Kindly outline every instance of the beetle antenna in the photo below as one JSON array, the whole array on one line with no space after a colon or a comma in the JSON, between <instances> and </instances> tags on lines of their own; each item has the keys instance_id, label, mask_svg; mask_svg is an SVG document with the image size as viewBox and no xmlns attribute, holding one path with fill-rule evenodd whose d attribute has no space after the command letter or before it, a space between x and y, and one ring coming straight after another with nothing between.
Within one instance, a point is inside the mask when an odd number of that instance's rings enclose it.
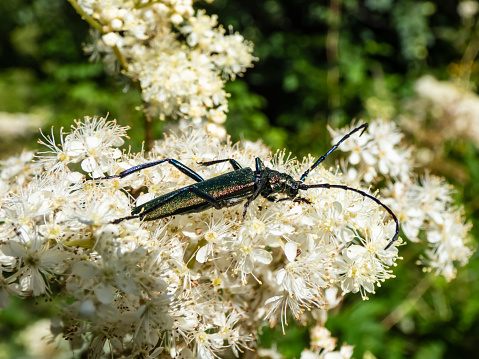
<instances>
[{"instance_id":1,"label":"beetle antenna","mask_svg":"<svg viewBox=\"0 0 479 359\"><path fill-rule=\"evenodd\" d=\"M84 179L83 182L84 183L88 181L92 181L105 180L113 178L121 178L121 176L119 175L112 175L110 176L100 177Z\"/></svg>"},{"instance_id":2,"label":"beetle antenna","mask_svg":"<svg viewBox=\"0 0 479 359\"><path fill-rule=\"evenodd\" d=\"M343 185L335 185L326 183L324 184L314 184L310 185L300 184L298 188L302 190L305 190L313 188L327 188L325 189L337 188L358 193L365 197L366 197L372 200L383 207L392 217L396 225L395 233L393 237L390 241L385 248L386 251L398 237L399 233L399 222L396 216L390 208L384 204L377 198L363 191L350 187Z\"/></svg>"},{"instance_id":3,"label":"beetle antenna","mask_svg":"<svg viewBox=\"0 0 479 359\"><path fill-rule=\"evenodd\" d=\"M356 128L341 138L341 140L333 146L322 156L307 170L303 173L300 179L302 183L311 171L315 169L321 162L323 162L328 155L335 150L347 139L353 134L358 131L362 129L362 132L360 133L360 137L368 127L368 123L366 123Z\"/></svg>"}]
</instances>

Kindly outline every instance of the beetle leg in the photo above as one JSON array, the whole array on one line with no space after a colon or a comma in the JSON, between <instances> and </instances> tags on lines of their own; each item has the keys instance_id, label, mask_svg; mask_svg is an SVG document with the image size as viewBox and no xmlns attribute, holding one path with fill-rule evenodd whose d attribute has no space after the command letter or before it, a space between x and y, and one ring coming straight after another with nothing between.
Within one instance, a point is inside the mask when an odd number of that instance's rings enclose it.
<instances>
[{"instance_id":1,"label":"beetle leg","mask_svg":"<svg viewBox=\"0 0 479 359\"><path fill-rule=\"evenodd\" d=\"M156 161L147 163L133 167L121 172L117 175L108 176L104 177L92 178L88 180L102 180L114 178L123 178L131 174L141 170L147 168L158 165L165 162L168 162L174 166L183 173L198 182L205 181L202 177L191 169L180 162L174 159L164 159Z\"/></svg>"},{"instance_id":2,"label":"beetle leg","mask_svg":"<svg viewBox=\"0 0 479 359\"><path fill-rule=\"evenodd\" d=\"M204 162L199 162L197 163L203 166L208 166L229 161L235 171L236 170L241 169L242 167L236 160L227 158L228 159L223 159L210 161Z\"/></svg>"},{"instance_id":3,"label":"beetle leg","mask_svg":"<svg viewBox=\"0 0 479 359\"><path fill-rule=\"evenodd\" d=\"M133 213L137 212L140 219L142 219L149 213L163 206L172 200L176 197L183 192L190 190L192 186L186 186L170 193L168 197L167 197L161 202L157 203L153 206L147 209L142 208L141 211L137 211L138 207L135 207L132 212Z\"/></svg>"},{"instance_id":4,"label":"beetle leg","mask_svg":"<svg viewBox=\"0 0 479 359\"><path fill-rule=\"evenodd\" d=\"M129 220L131 219L138 218L141 216L139 215L132 215L134 216L129 216L117 219L110 222L112 224L117 224L125 220Z\"/></svg>"},{"instance_id":5,"label":"beetle leg","mask_svg":"<svg viewBox=\"0 0 479 359\"><path fill-rule=\"evenodd\" d=\"M257 180L257 187L254 192L247 200L247 201L244 206L243 216L243 220L246 214L247 209L251 202L258 197L259 194L263 191L266 186L267 182L267 180L265 177L261 177L260 178L261 174L257 174L255 180L256 182Z\"/></svg>"},{"instance_id":6,"label":"beetle leg","mask_svg":"<svg viewBox=\"0 0 479 359\"><path fill-rule=\"evenodd\" d=\"M260 158L257 157L255 160L255 167L257 172L260 173L262 172L260 171L263 171L265 167L263 162L262 162Z\"/></svg>"},{"instance_id":7,"label":"beetle leg","mask_svg":"<svg viewBox=\"0 0 479 359\"><path fill-rule=\"evenodd\" d=\"M221 209L222 207L221 205L216 198L215 198L208 193L197 188L193 185L188 187L187 188L200 197L208 202L214 207L217 209Z\"/></svg>"},{"instance_id":8,"label":"beetle leg","mask_svg":"<svg viewBox=\"0 0 479 359\"><path fill-rule=\"evenodd\" d=\"M171 193L169 197L165 198L162 202L158 203L153 207L152 207L147 210L141 212L137 215L141 218L145 217L149 213L164 205L172 200L176 197L183 192L190 191L194 193L199 197L207 201L214 207L218 209L222 208L221 204L212 196L210 194L195 187L195 185L189 185L191 186L184 187L178 190ZM135 216L131 218L136 218ZM129 219L128 217L125 219Z\"/></svg>"},{"instance_id":9,"label":"beetle leg","mask_svg":"<svg viewBox=\"0 0 479 359\"><path fill-rule=\"evenodd\" d=\"M283 198L278 200L277 202L279 202L283 201L290 200L294 202L300 202L308 204L310 204L312 203L309 199L301 197L286 197L288 198Z\"/></svg>"}]
</instances>

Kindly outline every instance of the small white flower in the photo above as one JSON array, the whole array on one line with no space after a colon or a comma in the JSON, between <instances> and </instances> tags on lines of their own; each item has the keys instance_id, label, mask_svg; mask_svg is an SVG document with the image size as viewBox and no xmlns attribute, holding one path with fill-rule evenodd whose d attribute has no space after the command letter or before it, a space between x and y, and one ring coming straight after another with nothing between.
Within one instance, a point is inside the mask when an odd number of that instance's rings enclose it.
<instances>
[{"instance_id":1,"label":"small white flower","mask_svg":"<svg viewBox=\"0 0 479 359\"><path fill-rule=\"evenodd\" d=\"M118 36L117 34L113 32L110 32L102 36L103 41L104 41L107 46L112 47L116 46L119 40Z\"/></svg>"},{"instance_id":2,"label":"small white flower","mask_svg":"<svg viewBox=\"0 0 479 359\"><path fill-rule=\"evenodd\" d=\"M32 292L34 296L38 296L49 291L49 283L44 281L52 274L61 274L66 268L66 261L68 254L56 247L50 247L48 242L43 240L38 237L38 232L30 233L23 231L18 233L19 241L11 240L2 245L2 250L4 254L18 259L20 263L20 269L19 271L22 275L21 282L23 291Z\"/></svg>"}]
</instances>

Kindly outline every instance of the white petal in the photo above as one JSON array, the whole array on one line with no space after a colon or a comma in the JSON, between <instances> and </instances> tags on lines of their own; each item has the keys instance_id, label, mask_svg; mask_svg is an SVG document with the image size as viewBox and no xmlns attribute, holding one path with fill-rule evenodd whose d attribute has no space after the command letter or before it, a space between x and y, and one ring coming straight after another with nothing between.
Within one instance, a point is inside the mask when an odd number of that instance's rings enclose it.
<instances>
[{"instance_id":1,"label":"white petal","mask_svg":"<svg viewBox=\"0 0 479 359\"><path fill-rule=\"evenodd\" d=\"M298 245L296 242L287 242L285 246L284 251L287 258L290 262L293 262L297 255L297 251Z\"/></svg>"},{"instance_id":2,"label":"white petal","mask_svg":"<svg viewBox=\"0 0 479 359\"><path fill-rule=\"evenodd\" d=\"M428 215L435 223L440 225L444 224L444 218L442 214L438 211L429 211Z\"/></svg>"},{"instance_id":3,"label":"white petal","mask_svg":"<svg viewBox=\"0 0 479 359\"><path fill-rule=\"evenodd\" d=\"M178 358L179 359L190 359L194 357L192 351L190 350L191 349L185 348L179 353Z\"/></svg>"},{"instance_id":4,"label":"white petal","mask_svg":"<svg viewBox=\"0 0 479 359\"><path fill-rule=\"evenodd\" d=\"M15 257L21 257L23 256L25 252L25 248L19 243L11 240L3 244L1 248L3 253L8 256Z\"/></svg>"},{"instance_id":5,"label":"white petal","mask_svg":"<svg viewBox=\"0 0 479 359\"><path fill-rule=\"evenodd\" d=\"M97 272L97 267L96 267L88 262L84 261L80 261L80 262L75 263L72 268L72 272L77 276L78 276L83 279L90 279L95 277Z\"/></svg>"},{"instance_id":6,"label":"white petal","mask_svg":"<svg viewBox=\"0 0 479 359\"><path fill-rule=\"evenodd\" d=\"M351 259L355 259L359 256L360 256L367 251L364 247L357 245L351 245L347 250L347 257Z\"/></svg>"},{"instance_id":7,"label":"white petal","mask_svg":"<svg viewBox=\"0 0 479 359\"><path fill-rule=\"evenodd\" d=\"M281 285L283 281L285 276L286 276L286 270L284 269L280 269L282 270L279 270L276 276L276 280L278 285Z\"/></svg>"},{"instance_id":8,"label":"white petal","mask_svg":"<svg viewBox=\"0 0 479 359\"><path fill-rule=\"evenodd\" d=\"M104 283L99 283L95 288L94 292L95 292L97 298L100 302L104 304L108 304L112 303L115 297L115 290L112 286L103 284Z\"/></svg>"},{"instance_id":9,"label":"white petal","mask_svg":"<svg viewBox=\"0 0 479 359\"><path fill-rule=\"evenodd\" d=\"M95 158L91 157L87 157L89 158L84 159L81 164L81 168L86 172L92 172L96 169L98 168Z\"/></svg>"},{"instance_id":10,"label":"white petal","mask_svg":"<svg viewBox=\"0 0 479 359\"><path fill-rule=\"evenodd\" d=\"M120 158L122 156L122 152L118 149L114 149L112 152L111 157L114 159Z\"/></svg>"},{"instance_id":11,"label":"white petal","mask_svg":"<svg viewBox=\"0 0 479 359\"><path fill-rule=\"evenodd\" d=\"M67 155L71 157L76 157L82 155L85 150L82 141L76 140L72 140L74 141L66 141L64 144L64 150Z\"/></svg>"},{"instance_id":12,"label":"white petal","mask_svg":"<svg viewBox=\"0 0 479 359\"><path fill-rule=\"evenodd\" d=\"M139 206L147 202L152 200L154 198L154 194L152 193L147 193L142 195L141 195L137 198L136 202L136 206Z\"/></svg>"},{"instance_id":13,"label":"white petal","mask_svg":"<svg viewBox=\"0 0 479 359\"><path fill-rule=\"evenodd\" d=\"M86 317L89 317L95 313L95 306L92 300L87 300L81 304L79 310L80 314Z\"/></svg>"},{"instance_id":14,"label":"white petal","mask_svg":"<svg viewBox=\"0 0 479 359\"><path fill-rule=\"evenodd\" d=\"M360 159L359 153L357 151L353 151L350 156L349 161L352 165L355 165L359 163Z\"/></svg>"},{"instance_id":15,"label":"white petal","mask_svg":"<svg viewBox=\"0 0 479 359\"><path fill-rule=\"evenodd\" d=\"M338 214L342 213L342 207L341 203L340 203L336 201L334 202L333 203L333 207L337 213Z\"/></svg>"},{"instance_id":16,"label":"white petal","mask_svg":"<svg viewBox=\"0 0 479 359\"><path fill-rule=\"evenodd\" d=\"M274 296L266 300L264 304L266 305L272 302L275 302L281 299L282 298L284 297L282 296Z\"/></svg>"},{"instance_id":17,"label":"white petal","mask_svg":"<svg viewBox=\"0 0 479 359\"><path fill-rule=\"evenodd\" d=\"M205 245L199 249L196 255L196 260L200 263L205 263L208 257L208 245Z\"/></svg>"},{"instance_id":18,"label":"white petal","mask_svg":"<svg viewBox=\"0 0 479 359\"><path fill-rule=\"evenodd\" d=\"M362 156L365 163L369 165L374 165L376 162L376 157L372 155L369 151L365 150L367 151L363 151Z\"/></svg>"},{"instance_id":19,"label":"white petal","mask_svg":"<svg viewBox=\"0 0 479 359\"><path fill-rule=\"evenodd\" d=\"M378 163L379 171L384 175L385 175L389 173L389 168L385 160L379 160L379 165Z\"/></svg>"},{"instance_id":20,"label":"white petal","mask_svg":"<svg viewBox=\"0 0 479 359\"><path fill-rule=\"evenodd\" d=\"M89 149L92 149L98 147L101 143L101 141L95 136L89 136L85 139L85 143Z\"/></svg>"},{"instance_id":21,"label":"white petal","mask_svg":"<svg viewBox=\"0 0 479 359\"><path fill-rule=\"evenodd\" d=\"M30 278L30 289L32 289L34 297L42 294L45 293L46 287L45 282L43 277L39 272L38 270L32 270L32 274Z\"/></svg>"},{"instance_id":22,"label":"white petal","mask_svg":"<svg viewBox=\"0 0 479 359\"><path fill-rule=\"evenodd\" d=\"M70 183L78 183L82 181L83 179L83 175L79 172L71 172L66 176L66 180Z\"/></svg>"},{"instance_id":23,"label":"white petal","mask_svg":"<svg viewBox=\"0 0 479 359\"><path fill-rule=\"evenodd\" d=\"M244 262L242 269L243 274L247 274L252 273L252 272L254 269L254 262L252 257L248 255L245 259Z\"/></svg>"},{"instance_id":24,"label":"white petal","mask_svg":"<svg viewBox=\"0 0 479 359\"><path fill-rule=\"evenodd\" d=\"M124 140L120 137L119 136L115 137L111 142L111 145L117 147L119 147L123 145L124 144Z\"/></svg>"},{"instance_id":25,"label":"white petal","mask_svg":"<svg viewBox=\"0 0 479 359\"><path fill-rule=\"evenodd\" d=\"M272 255L267 251L262 249L257 249L253 250L253 252L254 260L264 264L268 264L271 263L272 259Z\"/></svg>"},{"instance_id":26,"label":"white petal","mask_svg":"<svg viewBox=\"0 0 479 359\"><path fill-rule=\"evenodd\" d=\"M341 287L344 293L351 292L355 293L357 290L354 285L354 280L351 278L344 278L346 279L342 282Z\"/></svg>"},{"instance_id":27,"label":"white petal","mask_svg":"<svg viewBox=\"0 0 479 359\"><path fill-rule=\"evenodd\" d=\"M141 295L140 291L138 287L138 283L136 279L136 277L131 277L130 273L124 271L120 273L115 277L115 283L119 289L126 293L127 294L131 294L139 297Z\"/></svg>"},{"instance_id":28,"label":"white petal","mask_svg":"<svg viewBox=\"0 0 479 359\"><path fill-rule=\"evenodd\" d=\"M374 292L374 284L370 282L363 281L362 286L363 284L363 286L366 291L371 293Z\"/></svg>"},{"instance_id":29,"label":"white petal","mask_svg":"<svg viewBox=\"0 0 479 359\"><path fill-rule=\"evenodd\" d=\"M436 243L442 240L443 237L439 232L435 231L429 231L427 234L427 238L428 242L432 243Z\"/></svg>"}]
</instances>

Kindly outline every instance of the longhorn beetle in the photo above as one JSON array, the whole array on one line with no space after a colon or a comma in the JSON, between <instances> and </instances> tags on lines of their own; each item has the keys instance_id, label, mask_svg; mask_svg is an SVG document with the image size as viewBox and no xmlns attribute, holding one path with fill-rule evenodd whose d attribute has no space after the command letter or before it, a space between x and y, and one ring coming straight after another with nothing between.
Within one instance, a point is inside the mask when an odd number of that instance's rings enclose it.
<instances>
[{"instance_id":1,"label":"longhorn beetle","mask_svg":"<svg viewBox=\"0 0 479 359\"><path fill-rule=\"evenodd\" d=\"M303 183L308 174L318 166L332 152L337 149L339 145L356 132L362 129L361 135L368 127L367 123L356 128L346 135L303 173L299 180L293 179L290 175L265 167L260 158L255 158L255 170L244 168L233 159L229 158L197 163L203 166L208 166L229 161L234 171L206 180L194 171L175 159L164 159L135 166L116 175L89 179L93 180L104 180L114 178L123 178L137 171L167 162L197 182L162 195L134 208L129 216L110 222L116 224L122 221L137 218L148 221L176 215L199 212L213 207L217 209L233 206L246 200L243 213L244 219L248 206L260 195L272 202L291 200L297 202L312 203L308 199L298 196L300 190L307 190L313 188L336 188L358 193L372 200L384 208L392 217L396 225L395 235L384 249L388 249L397 238L399 233L399 222L392 210L376 198L363 191L343 185L337 185L325 183L308 185ZM273 194L284 194L288 197L279 199Z\"/></svg>"}]
</instances>

